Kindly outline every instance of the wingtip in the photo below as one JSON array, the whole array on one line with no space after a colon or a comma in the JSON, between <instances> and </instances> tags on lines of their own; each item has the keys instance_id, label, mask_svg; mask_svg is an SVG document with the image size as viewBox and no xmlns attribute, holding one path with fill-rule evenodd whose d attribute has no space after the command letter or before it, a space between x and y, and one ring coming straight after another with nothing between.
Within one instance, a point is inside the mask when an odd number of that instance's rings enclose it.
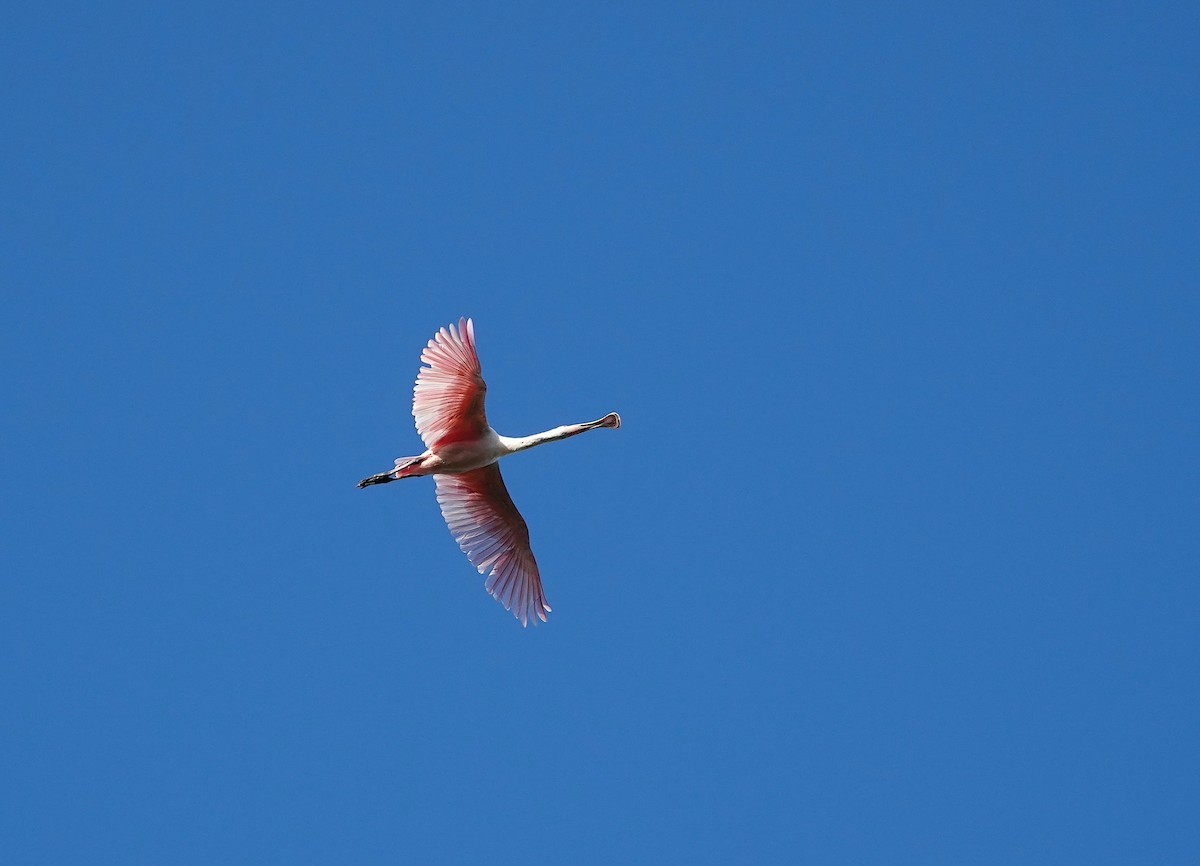
<instances>
[{"instance_id":1,"label":"wingtip","mask_svg":"<svg viewBox=\"0 0 1200 866\"><path fill-rule=\"evenodd\" d=\"M456 343L464 343L474 346L474 331L472 318L460 316L457 323L452 322L438 331L441 336ZM437 343L430 340L429 347L434 347Z\"/></svg>"}]
</instances>

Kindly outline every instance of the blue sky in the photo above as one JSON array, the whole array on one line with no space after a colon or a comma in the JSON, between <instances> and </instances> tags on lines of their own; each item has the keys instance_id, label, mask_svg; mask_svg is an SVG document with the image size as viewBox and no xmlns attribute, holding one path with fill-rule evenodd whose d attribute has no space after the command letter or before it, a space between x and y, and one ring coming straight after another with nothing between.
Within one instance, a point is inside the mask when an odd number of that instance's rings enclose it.
<instances>
[{"instance_id":1,"label":"blue sky","mask_svg":"<svg viewBox=\"0 0 1200 866\"><path fill-rule=\"evenodd\" d=\"M113 3L43 5L10 12L0 40L6 98L2 182L3 567L0 595L0 856L5 863L786 862L829 863L1195 863L1198 856L1198 366L1197 11L1194 4L837 4L206 4L201 8ZM474 316L494 427L513 436L619 411L625 423L506 462L508 488L528 521L553 612L549 625L525 631L491 599L443 525L428 479L357 491L354 482L420 450L409 405L423 343L459 315Z\"/></svg>"}]
</instances>

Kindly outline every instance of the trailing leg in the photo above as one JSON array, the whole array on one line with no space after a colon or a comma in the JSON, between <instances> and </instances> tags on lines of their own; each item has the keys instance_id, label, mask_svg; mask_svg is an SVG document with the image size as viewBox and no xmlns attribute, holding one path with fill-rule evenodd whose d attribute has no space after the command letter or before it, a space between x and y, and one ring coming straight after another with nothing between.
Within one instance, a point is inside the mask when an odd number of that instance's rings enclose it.
<instances>
[{"instance_id":1,"label":"trailing leg","mask_svg":"<svg viewBox=\"0 0 1200 866\"><path fill-rule=\"evenodd\" d=\"M360 481L356 486L361 489L374 484L381 484L420 474L420 472L407 471L419 466L424 457L397 458L395 467L392 471L371 476Z\"/></svg>"}]
</instances>

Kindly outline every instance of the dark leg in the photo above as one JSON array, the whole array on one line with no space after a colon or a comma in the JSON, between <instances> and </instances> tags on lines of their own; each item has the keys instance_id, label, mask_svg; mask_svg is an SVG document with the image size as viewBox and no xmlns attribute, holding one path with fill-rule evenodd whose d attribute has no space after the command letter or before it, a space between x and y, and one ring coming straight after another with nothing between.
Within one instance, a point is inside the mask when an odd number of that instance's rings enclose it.
<instances>
[{"instance_id":1,"label":"dark leg","mask_svg":"<svg viewBox=\"0 0 1200 866\"><path fill-rule=\"evenodd\" d=\"M421 462L422 457L397 459L395 468L389 472L377 474L362 480L356 486L361 489L371 485L387 483L407 476L403 471Z\"/></svg>"}]
</instances>

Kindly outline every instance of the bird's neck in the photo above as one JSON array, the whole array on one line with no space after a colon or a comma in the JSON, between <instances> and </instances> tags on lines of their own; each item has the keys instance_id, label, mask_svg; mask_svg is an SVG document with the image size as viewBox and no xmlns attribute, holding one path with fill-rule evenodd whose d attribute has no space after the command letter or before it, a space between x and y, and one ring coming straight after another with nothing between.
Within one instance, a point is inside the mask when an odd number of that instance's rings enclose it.
<instances>
[{"instance_id":1,"label":"bird's neck","mask_svg":"<svg viewBox=\"0 0 1200 866\"><path fill-rule=\"evenodd\" d=\"M510 453L522 451L547 443L571 437L592 428L586 424L575 424L556 427L550 430L524 437L509 437L499 436L500 440Z\"/></svg>"},{"instance_id":2,"label":"bird's neck","mask_svg":"<svg viewBox=\"0 0 1200 866\"><path fill-rule=\"evenodd\" d=\"M509 454L525 450L543 444L567 438L586 431L603 427L612 429L619 428L621 424L620 416L615 413L611 413L596 421L561 426L532 436L514 438L498 436L499 441Z\"/></svg>"}]
</instances>

